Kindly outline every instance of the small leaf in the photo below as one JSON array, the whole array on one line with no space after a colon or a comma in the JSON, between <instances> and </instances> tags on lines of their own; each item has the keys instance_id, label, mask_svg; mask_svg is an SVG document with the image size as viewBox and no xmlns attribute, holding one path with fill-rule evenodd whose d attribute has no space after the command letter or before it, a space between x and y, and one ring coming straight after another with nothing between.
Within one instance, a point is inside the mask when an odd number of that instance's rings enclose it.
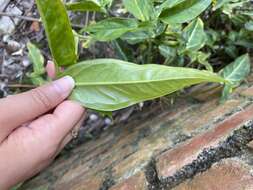
<instances>
[{"instance_id":1,"label":"small leaf","mask_svg":"<svg viewBox=\"0 0 253 190\"><path fill-rule=\"evenodd\" d=\"M248 54L245 54L238 58L232 63L227 66L220 72L221 76L225 78L229 83L225 84L222 94L221 101L221 103L228 99L229 95L235 87L239 85L247 76L250 72L250 59Z\"/></svg>"},{"instance_id":2,"label":"small leaf","mask_svg":"<svg viewBox=\"0 0 253 190\"><path fill-rule=\"evenodd\" d=\"M102 41L110 41L116 39L120 37L124 34L128 32L138 28L138 23L135 19L115 18L108 18L110 19L106 19L94 24L89 25L85 30L87 32L94 38L97 40Z\"/></svg>"},{"instance_id":3,"label":"small leaf","mask_svg":"<svg viewBox=\"0 0 253 190\"><path fill-rule=\"evenodd\" d=\"M100 59L96 60L86 61L70 67L62 74L62 76L69 75L73 77L76 83L76 87L73 92L70 98L79 102L84 106L95 110L106 111L112 111L127 107L137 103L167 95L188 86L204 82L215 82L222 83L226 82L223 78L213 73L205 71L201 71L194 69L174 67L170 67L159 65L139 65L112 59Z\"/></svg>"},{"instance_id":4,"label":"small leaf","mask_svg":"<svg viewBox=\"0 0 253 190\"><path fill-rule=\"evenodd\" d=\"M68 3L64 6L66 6L67 10L76 11L89 11L102 12L106 12L106 11L99 3L99 2L91 0L83 0L83 1L71 3Z\"/></svg>"},{"instance_id":5,"label":"small leaf","mask_svg":"<svg viewBox=\"0 0 253 190\"><path fill-rule=\"evenodd\" d=\"M186 50L191 51L197 51L203 47L204 46L207 39L204 29L204 25L201 19L199 18L190 23L184 30L184 35L186 42Z\"/></svg>"},{"instance_id":6,"label":"small leaf","mask_svg":"<svg viewBox=\"0 0 253 190\"><path fill-rule=\"evenodd\" d=\"M183 2L171 8L168 7L161 13L160 18L162 21L168 24L184 23L192 20L201 14L204 10L208 8L208 7L212 2L212 0L186 0L188 1L183 1Z\"/></svg>"},{"instance_id":7,"label":"small leaf","mask_svg":"<svg viewBox=\"0 0 253 190\"><path fill-rule=\"evenodd\" d=\"M43 76L45 73L46 72L44 66L44 58L40 51L36 46L31 43L29 43L27 44L28 52L28 56L31 62L32 62L33 68L33 72L27 76L31 79L31 80L33 84L37 85L41 85L45 83Z\"/></svg>"},{"instance_id":8,"label":"small leaf","mask_svg":"<svg viewBox=\"0 0 253 190\"><path fill-rule=\"evenodd\" d=\"M75 53L75 41L74 37L69 20L65 7L61 0L36 0L37 6L43 22L49 44L50 49L54 59L55 63L60 66L63 66L75 64L77 59L77 55Z\"/></svg>"},{"instance_id":9,"label":"small leaf","mask_svg":"<svg viewBox=\"0 0 253 190\"><path fill-rule=\"evenodd\" d=\"M173 62L173 61L176 57L177 55L176 50L177 49L166 45L161 45L160 44L159 49L160 54L166 58L165 64L168 65Z\"/></svg>"},{"instance_id":10,"label":"small leaf","mask_svg":"<svg viewBox=\"0 0 253 190\"><path fill-rule=\"evenodd\" d=\"M44 62L44 58L40 51L34 44L30 43L27 44L28 52L28 56L33 65L33 69L34 73L38 74L39 75L43 74L45 73Z\"/></svg>"},{"instance_id":11,"label":"small leaf","mask_svg":"<svg viewBox=\"0 0 253 190\"><path fill-rule=\"evenodd\" d=\"M155 15L155 10L153 5L152 0L123 0L123 3L127 10L132 14L138 19L142 21L149 21L154 19Z\"/></svg>"},{"instance_id":12,"label":"small leaf","mask_svg":"<svg viewBox=\"0 0 253 190\"><path fill-rule=\"evenodd\" d=\"M144 22L146 23L141 23L137 29L133 31L129 32L128 32L121 37L121 39L126 41L130 44L135 44L139 43L148 39L154 38L162 34L164 31L166 27L165 24L157 22ZM141 26L141 24L143 25L145 26Z\"/></svg>"},{"instance_id":13,"label":"small leaf","mask_svg":"<svg viewBox=\"0 0 253 190\"><path fill-rule=\"evenodd\" d=\"M232 86L235 87L239 85L248 75L250 72L250 59L248 54L244 54L246 55L243 55L238 58L232 63L225 67L221 72L221 76L231 83Z\"/></svg>"}]
</instances>

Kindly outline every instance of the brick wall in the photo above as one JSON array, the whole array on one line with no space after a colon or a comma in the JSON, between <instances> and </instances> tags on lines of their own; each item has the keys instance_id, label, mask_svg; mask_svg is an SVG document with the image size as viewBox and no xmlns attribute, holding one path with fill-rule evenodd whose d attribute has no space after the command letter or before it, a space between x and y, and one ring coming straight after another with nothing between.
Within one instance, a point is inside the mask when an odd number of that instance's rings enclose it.
<instances>
[{"instance_id":1,"label":"brick wall","mask_svg":"<svg viewBox=\"0 0 253 190\"><path fill-rule=\"evenodd\" d=\"M126 123L111 127L97 139L83 144L58 158L49 168L23 185L20 189L41 189L82 190L146 190L150 189L197 190L246 190L253 189L253 142L250 142L253 138L253 87L249 87L253 84L253 76L249 76L248 83L238 87L227 102L221 105L218 98L221 89L214 85L200 85L191 89L187 94L177 99L175 105L165 106L157 105L146 109L135 115Z\"/></svg>"}]
</instances>

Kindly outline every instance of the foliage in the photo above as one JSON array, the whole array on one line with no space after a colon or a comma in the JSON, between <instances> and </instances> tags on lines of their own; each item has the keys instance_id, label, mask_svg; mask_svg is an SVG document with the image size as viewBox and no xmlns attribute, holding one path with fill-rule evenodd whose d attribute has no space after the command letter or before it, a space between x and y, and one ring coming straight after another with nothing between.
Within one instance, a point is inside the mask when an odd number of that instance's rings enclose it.
<instances>
[{"instance_id":1,"label":"foliage","mask_svg":"<svg viewBox=\"0 0 253 190\"><path fill-rule=\"evenodd\" d=\"M30 60L33 64L33 71L30 75L29 73L29 77L33 83L33 84L37 85L41 85L45 83L45 81L42 76L43 75L45 74L44 62L44 58L39 49L34 45L28 42L27 47L29 51L29 53L28 55Z\"/></svg>"},{"instance_id":2,"label":"foliage","mask_svg":"<svg viewBox=\"0 0 253 190\"><path fill-rule=\"evenodd\" d=\"M123 108L139 102L163 96L188 86L203 82L218 82L224 84L223 99L227 97L232 88L238 85L247 75L250 69L250 62L247 53L253 47L252 43L253 37L252 33L253 27L252 13L250 9L252 3L248 0L142 0L123 0L120 4L125 8L126 13L115 17L111 10L114 5L113 0L82 0L72 3L63 4L61 0L36 0L44 25L53 57L58 66L65 66L72 65L64 73L58 73L58 76L71 75L76 81L76 87L71 97L77 100L87 107L97 110L106 111L111 111ZM119 58L125 61L110 59L92 60L75 64L77 60L76 35L86 46L97 41L105 42L111 44ZM73 11L93 11L100 15L97 20L77 33L72 31L66 9ZM149 65L134 65L128 61ZM224 68L225 63L231 62L235 60L232 64ZM212 71L222 70L219 76ZM156 63L170 66L153 65L149 63ZM194 69L180 67L193 67Z\"/></svg>"}]
</instances>

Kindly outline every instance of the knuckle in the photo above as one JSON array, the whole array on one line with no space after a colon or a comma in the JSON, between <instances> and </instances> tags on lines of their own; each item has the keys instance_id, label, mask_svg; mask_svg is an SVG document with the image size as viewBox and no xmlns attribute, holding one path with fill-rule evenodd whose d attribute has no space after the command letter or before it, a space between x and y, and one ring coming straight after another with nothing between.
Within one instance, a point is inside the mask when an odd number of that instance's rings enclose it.
<instances>
[{"instance_id":1,"label":"knuckle","mask_svg":"<svg viewBox=\"0 0 253 190\"><path fill-rule=\"evenodd\" d=\"M44 108L48 110L49 108L50 110L52 102L49 96L42 90L40 89L42 88L36 88L38 89L34 89L31 91L32 97L35 103Z\"/></svg>"}]
</instances>

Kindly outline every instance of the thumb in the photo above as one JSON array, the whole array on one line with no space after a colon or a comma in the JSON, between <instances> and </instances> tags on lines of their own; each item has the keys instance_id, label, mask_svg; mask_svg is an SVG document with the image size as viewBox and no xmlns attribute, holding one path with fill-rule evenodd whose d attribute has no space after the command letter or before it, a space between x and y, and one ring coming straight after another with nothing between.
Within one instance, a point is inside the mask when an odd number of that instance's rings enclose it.
<instances>
[{"instance_id":1,"label":"thumb","mask_svg":"<svg viewBox=\"0 0 253 190\"><path fill-rule=\"evenodd\" d=\"M10 96L1 100L0 101L0 126L5 126L0 129L0 142L8 136L14 129L27 122L47 112L55 107L68 97L72 90L74 86L74 81L70 76L66 76L51 83L37 88L27 92L17 95Z\"/></svg>"}]
</instances>

